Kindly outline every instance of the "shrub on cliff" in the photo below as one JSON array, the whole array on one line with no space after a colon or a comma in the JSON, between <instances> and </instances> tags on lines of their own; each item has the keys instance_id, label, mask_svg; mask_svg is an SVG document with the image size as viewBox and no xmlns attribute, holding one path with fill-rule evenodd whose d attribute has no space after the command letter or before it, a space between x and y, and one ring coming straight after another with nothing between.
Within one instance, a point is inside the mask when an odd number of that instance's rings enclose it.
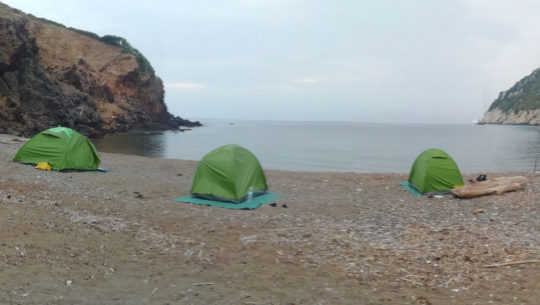
<instances>
[{"instance_id":1,"label":"shrub on cliff","mask_svg":"<svg viewBox=\"0 0 540 305\"><path fill-rule=\"evenodd\" d=\"M142 72L148 73L154 76L155 74L154 70L150 63L136 48L132 47L130 43L124 38L118 36L110 35L105 35L97 40L99 40L104 43L116 46L121 47L123 53L133 54L135 56L138 63L140 67Z\"/></svg>"},{"instance_id":2,"label":"shrub on cliff","mask_svg":"<svg viewBox=\"0 0 540 305\"><path fill-rule=\"evenodd\" d=\"M69 27L68 29L78 33L85 36L98 40L100 39L100 36L94 33L88 31L77 29L78 28Z\"/></svg>"}]
</instances>

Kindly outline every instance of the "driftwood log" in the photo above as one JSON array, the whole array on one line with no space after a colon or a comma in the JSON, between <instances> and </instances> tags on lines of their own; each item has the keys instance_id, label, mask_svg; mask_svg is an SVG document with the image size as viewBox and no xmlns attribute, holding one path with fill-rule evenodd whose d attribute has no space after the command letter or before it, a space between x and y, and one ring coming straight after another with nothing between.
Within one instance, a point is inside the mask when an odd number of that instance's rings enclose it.
<instances>
[{"instance_id":1,"label":"driftwood log","mask_svg":"<svg viewBox=\"0 0 540 305\"><path fill-rule=\"evenodd\" d=\"M495 194L499 195L505 192L514 191L524 189L528 179L523 176L515 176L511 177L499 177L480 182L475 182L471 184L458 188L454 188L451 192L456 196L465 198L468 197L474 197L484 195Z\"/></svg>"}]
</instances>

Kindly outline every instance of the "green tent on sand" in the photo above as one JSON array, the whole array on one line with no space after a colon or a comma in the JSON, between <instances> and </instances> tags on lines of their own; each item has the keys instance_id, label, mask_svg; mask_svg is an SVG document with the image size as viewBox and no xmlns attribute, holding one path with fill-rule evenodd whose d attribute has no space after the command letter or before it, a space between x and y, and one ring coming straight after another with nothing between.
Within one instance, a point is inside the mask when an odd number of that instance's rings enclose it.
<instances>
[{"instance_id":1,"label":"green tent on sand","mask_svg":"<svg viewBox=\"0 0 540 305\"><path fill-rule=\"evenodd\" d=\"M217 148L205 155L198 165L193 181L191 191L192 196L185 196L178 198L172 200L176 201L223 207L234 209L252 209L264 204L269 203L282 195L269 192L264 172L257 158L248 150L236 144L229 144Z\"/></svg>"},{"instance_id":2,"label":"green tent on sand","mask_svg":"<svg viewBox=\"0 0 540 305\"><path fill-rule=\"evenodd\" d=\"M22 146L14 157L14 161L31 164L36 164L40 162L48 162L53 170L98 170L100 159L96 149L92 142L78 132L66 127L54 127L41 132L30 139Z\"/></svg>"},{"instance_id":3,"label":"green tent on sand","mask_svg":"<svg viewBox=\"0 0 540 305\"><path fill-rule=\"evenodd\" d=\"M431 192L436 193L448 193L452 188L463 186L463 179L458 167L453 159L445 152L439 149L431 148L421 153L414 162L411 169L408 181L398 183L406 189L417 195Z\"/></svg>"}]
</instances>

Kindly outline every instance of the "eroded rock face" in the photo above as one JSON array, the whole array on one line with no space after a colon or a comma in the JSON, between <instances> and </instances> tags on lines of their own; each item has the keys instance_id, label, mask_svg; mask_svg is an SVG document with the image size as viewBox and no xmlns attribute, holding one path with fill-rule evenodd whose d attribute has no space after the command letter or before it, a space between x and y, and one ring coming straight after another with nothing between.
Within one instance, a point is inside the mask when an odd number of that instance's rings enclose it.
<instances>
[{"instance_id":1,"label":"eroded rock face","mask_svg":"<svg viewBox=\"0 0 540 305\"><path fill-rule=\"evenodd\" d=\"M162 81L151 71L142 69L134 54L123 53L120 47L104 43L96 39L23 13L0 3L0 132L26 136L30 136L47 128L60 125L73 128L86 135L95 136L122 131L157 129L174 129L180 126L198 126L198 122L193 123L171 115L164 104L164 93Z\"/></svg>"},{"instance_id":2,"label":"eroded rock face","mask_svg":"<svg viewBox=\"0 0 540 305\"><path fill-rule=\"evenodd\" d=\"M507 114L499 109L494 109L485 113L484 118L479 122L485 124L493 124L516 125L540 125L540 109L536 110L524 110L516 112L510 111Z\"/></svg>"}]
</instances>

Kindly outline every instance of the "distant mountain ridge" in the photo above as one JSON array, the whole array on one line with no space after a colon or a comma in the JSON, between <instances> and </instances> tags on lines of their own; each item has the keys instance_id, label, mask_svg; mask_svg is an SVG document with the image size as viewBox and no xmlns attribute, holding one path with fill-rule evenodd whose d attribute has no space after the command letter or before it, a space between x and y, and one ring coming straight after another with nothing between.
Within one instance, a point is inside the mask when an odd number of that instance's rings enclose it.
<instances>
[{"instance_id":1,"label":"distant mountain ridge","mask_svg":"<svg viewBox=\"0 0 540 305\"><path fill-rule=\"evenodd\" d=\"M480 122L486 124L532 125L540 125L540 68L535 70L529 75L519 81L509 89L500 93L498 97L492 104Z\"/></svg>"},{"instance_id":2,"label":"distant mountain ridge","mask_svg":"<svg viewBox=\"0 0 540 305\"><path fill-rule=\"evenodd\" d=\"M30 136L47 128L60 125L73 128L84 134L92 136L136 130L153 130L176 129L182 126L199 126L200 122L191 122L170 114L164 102L164 92L162 80L155 74L151 65L143 55L123 38L110 35L101 37L93 33L64 26L55 22L27 14L0 3L0 132L26 136Z\"/></svg>"}]
</instances>

